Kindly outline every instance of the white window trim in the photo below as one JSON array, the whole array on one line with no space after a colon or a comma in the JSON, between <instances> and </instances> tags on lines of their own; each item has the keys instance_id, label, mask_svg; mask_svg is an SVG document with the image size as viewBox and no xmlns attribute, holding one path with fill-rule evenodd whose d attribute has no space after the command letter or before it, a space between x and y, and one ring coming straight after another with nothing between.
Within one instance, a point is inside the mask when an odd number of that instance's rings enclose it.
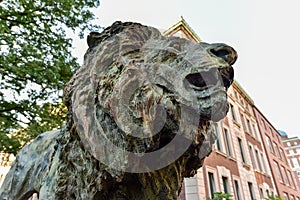
<instances>
[{"instance_id":1,"label":"white window trim","mask_svg":"<svg viewBox=\"0 0 300 200\"><path fill-rule=\"evenodd\" d=\"M220 191L219 186L218 176L217 169L207 166L205 166L206 172L206 178L208 185L207 183L208 189L208 196L210 197L212 196L209 182L209 172L214 174L214 178L215 186L216 191Z\"/></svg>"},{"instance_id":2,"label":"white window trim","mask_svg":"<svg viewBox=\"0 0 300 200\"><path fill-rule=\"evenodd\" d=\"M237 181L239 186L240 198L243 200L244 198L243 199L244 195L244 190L242 186L243 186L241 183L240 178L234 175L232 175L233 183L233 188L234 192L233 193L235 198L233 199L237 199L235 195L236 195L236 190L234 181Z\"/></svg>"},{"instance_id":3,"label":"white window trim","mask_svg":"<svg viewBox=\"0 0 300 200\"><path fill-rule=\"evenodd\" d=\"M227 130L228 134L228 138L230 143L229 146L230 149L232 154L230 157L229 152L227 152L227 148L226 149L226 153L229 157L236 158L235 151L233 145L233 140L231 132L229 128L230 127L228 127L223 124L222 129L223 137L224 137L223 139L224 143L226 146L228 145L226 141L226 145L225 143L226 139L225 133L225 129Z\"/></svg>"}]
</instances>

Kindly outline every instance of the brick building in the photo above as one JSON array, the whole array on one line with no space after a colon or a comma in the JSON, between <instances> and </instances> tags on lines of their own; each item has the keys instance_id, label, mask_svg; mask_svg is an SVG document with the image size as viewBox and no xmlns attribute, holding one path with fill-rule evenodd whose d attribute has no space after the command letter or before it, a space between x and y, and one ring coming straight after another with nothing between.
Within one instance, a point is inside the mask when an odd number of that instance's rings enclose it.
<instances>
[{"instance_id":1,"label":"brick building","mask_svg":"<svg viewBox=\"0 0 300 200\"><path fill-rule=\"evenodd\" d=\"M273 194L278 195L285 199L294 200L299 200L300 194L296 187L295 178L288 164L283 146L279 134L276 130L256 107L253 101L237 82L235 81L228 91L228 100L230 104L230 110L226 118L214 124L214 127L218 138L210 156L206 158L203 165L194 177L185 179L182 191L178 199L183 200L196 200L212 198L214 192L223 192L232 194L235 200L246 200L263 199ZM163 33L167 36L177 36L186 38L196 42L201 42L201 40L189 26L182 17L180 21ZM269 142L272 147L273 151L270 151Z\"/></svg>"},{"instance_id":2,"label":"brick building","mask_svg":"<svg viewBox=\"0 0 300 200\"><path fill-rule=\"evenodd\" d=\"M284 146L284 148L286 152L287 158L290 165L291 169L294 173L295 177L297 177L298 178L297 183L298 189L300 192L300 139L297 137L293 137L289 138L287 134L285 132L281 131L278 132L282 135L281 136L282 142Z\"/></svg>"},{"instance_id":3,"label":"brick building","mask_svg":"<svg viewBox=\"0 0 300 200\"><path fill-rule=\"evenodd\" d=\"M252 100L236 81L228 90L228 99L231 106L226 118L215 124L216 133L218 137L211 155L205 160L202 168L198 170L197 176L190 178L184 180L185 185L184 189L185 197L180 199L194 200L208 198L212 198L214 192L223 192L232 194L235 200L246 200L263 199L272 194L277 194L269 163L264 148L256 119L254 113Z\"/></svg>"},{"instance_id":4,"label":"brick building","mask_svg":"<svg viewBox=\"0 0 300 200\"><path fill-rule=\"evenodd\" d=\"M237 82L235 82L229 91L230 103L230 112L228 115L229 121L232 121L237 128L235 131L238 133L237 137L238 141L237 146L241 157L239 160L243 162L240 170L245 170L249 171L253 170L255 178L255 182L250 184L257 184L258 194L258 198L254 198L250 195L250 199L263 199L276 192L271 174L269 163L265 155L266 155L264 147L262 141L257 122L253 109L254 103L253 101ZM247 180L247 183L244 184L244 188L247 188L247 184L250 192L249 180L246 176L241 178ZM243 136L246 139L243 142Z\"/></svg>"},{"instance_id":5,"label":"brick building","mask_svg":"<svg viewBox=\"0 0 300 200\"><path fill-rule=\"evenodd\" d=\"M281 135L273 126L262 113L254 106L255 113L262 138L263 143L265 147L267 157L270 164L271 171L274 181L275 186L278 194L286 200L300 200L300 193L297 187L297 183L294 175L290 167L285 153L284 146L281 140Z\"/></svg>"}]
</instances>

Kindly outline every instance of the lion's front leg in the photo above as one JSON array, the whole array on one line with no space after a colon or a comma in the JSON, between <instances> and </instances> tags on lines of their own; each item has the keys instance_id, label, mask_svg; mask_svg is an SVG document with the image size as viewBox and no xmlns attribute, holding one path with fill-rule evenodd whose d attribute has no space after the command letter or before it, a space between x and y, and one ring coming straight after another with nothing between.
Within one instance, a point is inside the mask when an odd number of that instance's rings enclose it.
<instances>
[{"instance_id":1,"label":"lion's front leg","mask_svg":"<svg viewBox=\"0 0 300 200\"><path fill-rule=\"evenodd\" d=\"M23 148L17 155L16 159L13 164L9 172L6 176L2 186L0 189L0 200L26 200L30 197L35 193L39 193L42 186L47 179L48 173L50 168L58 146L56 140L60 135L60 130L43 133L39 136L31 143Z\"/></svg>"},{"instance_id":2,"label":"lion's front leg","mask_svg":"<svg viewBox=\"0 0 300 200\"><path fill-rule=\"evenodd\" d=\"M34 188L30 177L29 177L32 173L30 169L32 169L32 165L29 166L31 167L24 167L22 164L23 159L22 159L18 156L16 160L14 162L8 174L7 174L0 191L0 199L7 200L16 200L27 199L33 195L36 192Z\"/></svg>"}]
</instances>

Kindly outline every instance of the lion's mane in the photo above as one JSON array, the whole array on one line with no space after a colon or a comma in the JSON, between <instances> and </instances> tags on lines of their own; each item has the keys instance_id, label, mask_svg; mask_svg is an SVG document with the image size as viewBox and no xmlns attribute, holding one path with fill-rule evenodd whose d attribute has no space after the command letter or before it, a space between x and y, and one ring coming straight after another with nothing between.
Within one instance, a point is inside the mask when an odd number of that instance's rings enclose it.
<instances>
[{"instance_id":1,"label":"lion's mane","mask_svg":"<svg viewBox=\"0 0 300 200\"><path fill-rule=\"evenodd\" d=\"M183 46L193 42L178 38L164 38L157 29L134 23L125 23L117 22L97 36L97 39L85 55L84 65L78 69L72 79L65 88L65 102L69 109L69 128L73 138L78 137L84 155L89 155L100 161L98 165L102 166L100 171L85 172L81 175L87 177L88 173L93 177L96 173L99 178L99 186L101 186L101 173L106 172L106 176L122 182L124 178L124 173L114 169L117 168L126 171L127 165L130 161L127 154L123 152L109 152L102 147L113 145L130 152L140 153L141 154L157 150L170 142L178 132L180 121L180 105L184 100L179 95L174 85L175 81L166 81L168 75L175 72L161 69L161 65L171 66L176 65L188 65L185 60L178 56L182 47L178 45L169 50L164 48L175 40L182 40ZM193 141L188 151L183 154L179 160L164 170L175 170L178 176L176 189L180 188L183 177L195 175L197 169L201 166L202 160L211 150L211 144L214 139L214 135L209 128L209 121L204 120L193 128L197 131L185 136ZM136 127L129 127L132 123L142 128L148 123L153 123L149 131L160 132L152 137L140 138L131 136L130 131L134 132ZM158 178L166 184L167 179L162 171L136 175L139 181ZM164 124L160 125L161 113L154 108L160 104L167 105ZM156 186L157 193L162 190L173 198L179 194L172 194L170 188L164 186L163 189ZM124 99L128 101L128 106L130 113L124 112ZM90 179L84 184L74 186L73 192L77 188L85 188L85 184L90 184ZM156 45L156 40L166 40L160 47ZM145 68L141 64L151 65L151 69ZM162 80L155 80L148 76L158 77ZM113 168L106 166L102 163L110 163ZM71 180L67 187L70 187L75 182ZM163 130L153 130L157 126ZM86 167L86 169L98 169L94 167ZM84 191L75 191L81 195ZM78 181L83 179L73 177ZM69 148L74 151L75 147ZM160 119L155 122L155 118ZM68 177L72 177L71 172ZM142 76L143 72L147 75Z\"/></svg>"}]
</instances>

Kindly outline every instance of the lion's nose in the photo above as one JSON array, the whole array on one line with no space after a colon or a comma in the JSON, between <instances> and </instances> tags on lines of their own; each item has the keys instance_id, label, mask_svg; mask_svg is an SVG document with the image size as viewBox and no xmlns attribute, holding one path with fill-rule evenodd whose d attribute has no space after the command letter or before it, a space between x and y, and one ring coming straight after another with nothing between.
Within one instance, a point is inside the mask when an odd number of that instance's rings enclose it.
<instances>
[{"instance_id":1,"label":"lion's nose","mask_svg":"<svg viewBox=\"0 0 300 200\"><path fill-rule=\"evenodd\" d=\"M215 57L221 58L227 63L230 65L233 65L237 59L237 52L231 47L225 44L217 43L215 44L211 44L208 49L208 52L213 56L217 56Z\"/></svg>"}]
</instances>

